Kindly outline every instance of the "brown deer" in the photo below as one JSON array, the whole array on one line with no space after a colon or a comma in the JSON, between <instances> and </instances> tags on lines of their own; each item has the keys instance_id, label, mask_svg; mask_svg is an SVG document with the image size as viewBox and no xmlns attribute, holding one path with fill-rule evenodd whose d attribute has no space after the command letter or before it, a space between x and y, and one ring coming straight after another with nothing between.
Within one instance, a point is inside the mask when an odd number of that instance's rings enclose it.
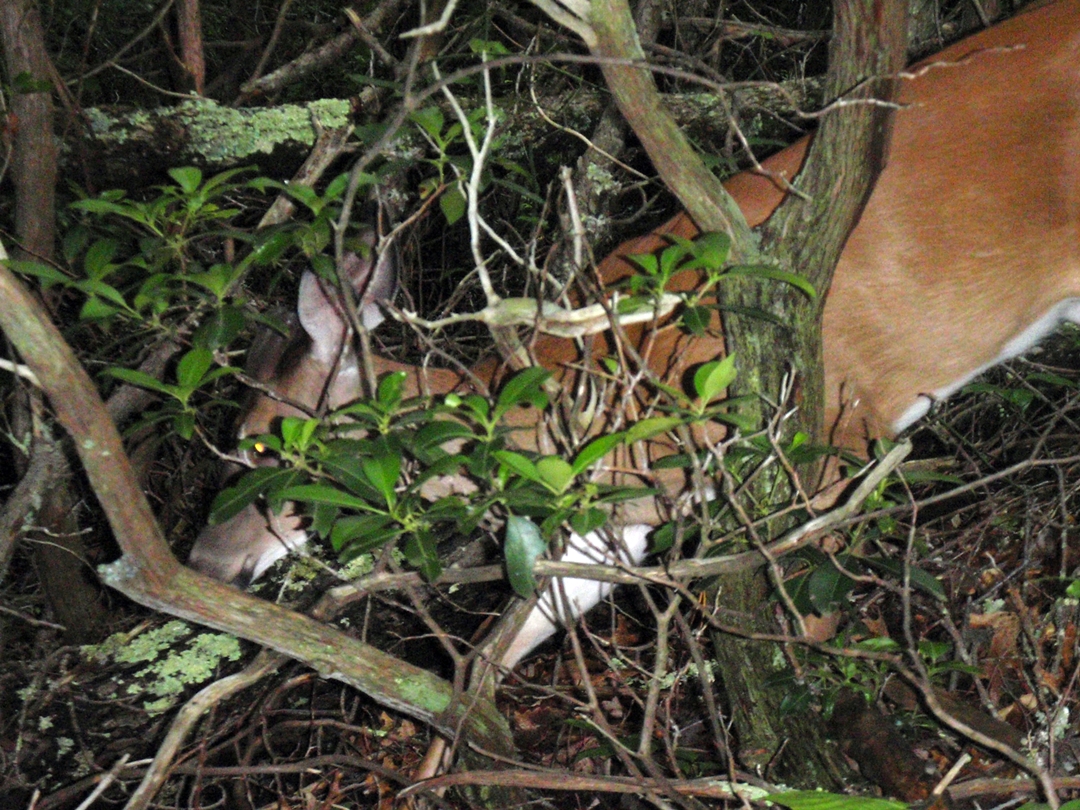
<instances>
[{"instance_id":1,"label":"brown deer","mask_svg":"<svg viewBox=\"0 0 1080 810\"><path fill-rule=\"evenodd\" d=\"M863 453L869 439L896 434L923 416L935 399L946 397L987 368L1026 351L1063 321L1080 321L1080 1L1059 0L959 42L922 64L939 63L902 82L889 162L839 260L825 309L823 328L827 425L836 444ZM339 303L309 274L301 284L299 315L305 347L270 375L270 385L308 407L341 405L359 396L359 372ZM207 528L197 541L189 563L227 582L260 575L270 563L306 540L302 520L290 507L276 517L251 507L227 523ZM811 140L807 137L763 162L764 173L742 173L724 184L752 226L765 222L786 194L777 178L795 178ZM672 328L632 338L656 377L677 383L686 370L724 354L720 337L690 338ZM628 255L653 253L667 244L668 233L691 238L698 229L682 214L651 233L624 243L598 266L605 284L629 274ZM533 356L572 390L582 359L573 341L542 335L532 345ZM619 518L627 544L619 554L625 562L641 558L648 529L660 520L655 503L630 505ZM467 385L458 373L436 369L421 370L376 357L378 372L407 371L411 392L447 393ZM554 629L549 605L529 623L501 663L509 667ZM260 433L289 408L261 396L242 424L240 436ZM675 495L686 486L680 471L638 469L650 482ZM595 538L573 538L569 552L576 559L614 560ZM378 271L362 306L366 323L377 322L379 291L393 288ZM575 582L575 614L604 597L606 586ZM496 381L499 365L490 361L472 371L483 381ZM543 427L535 409L513 415L521 426ZM697 285L696 273L675 279L684 290ZM656 440L648 449L650 457L672 451ZM543 439L523 438L525 450Z\"/></svg>"}]
</instances>

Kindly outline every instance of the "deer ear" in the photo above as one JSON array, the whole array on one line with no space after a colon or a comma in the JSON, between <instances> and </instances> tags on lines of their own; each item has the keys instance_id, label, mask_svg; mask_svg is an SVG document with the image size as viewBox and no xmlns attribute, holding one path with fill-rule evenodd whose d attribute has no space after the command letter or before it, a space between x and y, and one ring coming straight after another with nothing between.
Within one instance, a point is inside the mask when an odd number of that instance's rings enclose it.
<instances>
[{"instance_id":1,"label":"deer ear","mask_svg":"<svg viewBox=\"0 0 1080 810\"><path fill-rule=\"evenodd\" d=\"M329 365L335 362L348 327L339 297L328 282L322 281L312 271L305 271L301 279L298 297L297 312L301 325L312 341L311 354L317 359Z\"/></svg>"},{"instance_id":2,"label":"deer ear","mask_svg":"<svg viewBox=\"0 0 1080 810\"><path fill-rule=\"evenodd\" d=\"M341 272L355 293L362 322L367 329L375 329L385 318L380 305L392 301L396 293L398 280L396 253L396 244L390 242L376 257L374 249L374 234L370 232L363 237L364 244L359 252L349 252L344 257Z\"/></svg>"},{"instance_id":3,"label":"deer ear","mask_svg":"<svg viewBox=\"0 0 1080 810\"><path fill-rule=\"evenodd\" d=\"M327 363L334 363L349 325L340 296L328 282L322 281L312 272L306 270L301 279L297 309L300 323L313 342L312 352L315 357ZM396 261L392 259L393 249L389 248L376 258L373 250L374 234L364 235L360 252L350 252L345 255L340 271L342 277L351 287L357 300L362 322L367 329L373 329L385 319L379 304L392 298L397 288Z\"/></svg>"}]
</instances>

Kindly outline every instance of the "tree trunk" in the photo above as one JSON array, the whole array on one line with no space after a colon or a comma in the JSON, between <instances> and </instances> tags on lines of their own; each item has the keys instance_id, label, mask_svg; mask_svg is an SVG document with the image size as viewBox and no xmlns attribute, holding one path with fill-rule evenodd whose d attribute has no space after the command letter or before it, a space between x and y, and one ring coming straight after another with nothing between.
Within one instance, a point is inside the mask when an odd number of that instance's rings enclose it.
<instances>
[{"instance_id":1,"label":"tree trunk","mask_svg":"<svg viewBox=\"0 0 1080 810\"><path fill-rule=\"evenodd\" d=\"M12 87L10 120L15 134L11 155L12 180L15 187L17 258L51 261L55 240L55 189L57 174L57 151L53 125L53 107L50 84L51 71L38 9L34 0L15 0L0 3L0 42L3 48L8 85ZM66 627L65 640L69 643L87 643L98 640L105 630L107 613L87 563L87 550L75 517L78 501L71 487L72 477L70 466L66 463L51 482L37 516L38 531L27 535L35 541L34 556L41 583L57 621ZM12 421L24 427L28 437L31 423L29 397L39 396L32 393L18 399ZM39 436L36 441L53 442L46 436Z\"/></svg>"},{"instance_id":2,"label":"tree trunk","mask_svg":"<svg viewBox=\"0 0 1080 810\"><path fill-rule=\"evenodd\" d=\"M806 276L820 293L813 301L793 288L755 282L725 286L725 305L768 313L773 319L731 314L724 319L728 344L736 350L739 373L735 392L775 400L785 374L795 372L797 413L787 428L822 437L823 383L820 323L826 295L840 253L885 162L892 116L891 108L869 104L843 106L825 116L796 184L810 199L789 196L762 229L762 250L773 263ZM719 667L742 751L773 761L779 778L797 778L804 786L836 784L824 741L824 729L817 719L782 716L778 710L784 693L764 687L767 680L787 667L775 645L718 635L714 640ZM905 56L905 4L900 0L844 0L835 3L826 98L891 98L896 72L902 68ZM763 570L720 579L718 603L746 620L738 624L748 632L775 633L777 629L766 603L770 587ZM781 470L774 465L775 475L758 478L755 508L784 507L793 497ZM769 534L775 538L787 525L770 526ZM764 409L757 422L764 424Z\"/></svg>"}]
</instances>

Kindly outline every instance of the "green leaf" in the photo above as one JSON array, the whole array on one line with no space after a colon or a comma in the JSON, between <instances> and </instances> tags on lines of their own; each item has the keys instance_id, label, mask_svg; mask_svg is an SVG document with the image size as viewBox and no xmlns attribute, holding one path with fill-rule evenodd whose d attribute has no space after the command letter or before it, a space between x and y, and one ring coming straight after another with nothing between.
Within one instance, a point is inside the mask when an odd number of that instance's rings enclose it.
<instances>
[{"instance_id":1,"label":"green leaf","mask_svg":"<svg viewBox=\"0 0 1080 810\"><path fill-rule=\"evenodd\" d=\"M226 347L239 335L246 325L247 321L244 312L240 307L226 306L212 314L201 324L192 337L192 342L194 346L212 351Z\"/></svg>"},{"instance_id":2,"label":"green leaf","mask_svg":"<svg viewBox=\"0 0 1080 810\"><path fill-rule=\"evenodd\" d=\"M652 417L641 420L633 425L625 431L627 443L645 440L661 433L667 433L686 421L678 416L666 416L664 417Z\"/></svg>"},{"instance_id":3,"label":"green leaf","mask_svg":"<svg viewBox=\"0 0 1080 810\"><path fill-rule=\"evenodd\" d=\"M824 562L813 570L808 577L807 586L807 595L811 604L816 612L823 615L836 609L855 585L854 579L841 572L829 562Z\"/></svg>"},{"instance_id":4,"label":"green leaf","mask_svg":"<svg viewBox=\"0 0 1080 810\"><path fill-rule=\"evenodd\" d=\"M99 280L117 268L113 261L118 248L118 243L112 239L99 239L87 251L83 264L86 275L89 279Z\"/></svg>"},{"instance_id":5,"label":"green leaf","mask_svg":"<svg viewBox=\"0 0 1080 810\"><path fill-rule=\"evenodd\" d=\"M104 370L105 374L132 385L161 393L172 398L177 398L177 387L164 383L141 371L117 367L111 367Z\"/></svg>"},{"instance_id":6,"label":"green leaf","mask_svg":"<svg viewBox=\"0 0 1080 810\"><path fill-rule=\"evenodd\" d=\"M445 119L440 108L436 106L422 108L415 111L410 114L410 119L419 126L430 136L434 139L438 139L442 132L445 123Z\"/></svg>"},{"instance_id":7,"label":"green leaf","mask_svg":"<svg viewBox=\"0 0 1080 810\"><path fill-rule=\"evenodd\" d=\"M500 450L493 453L494 457L501 463L519 476L531 481L541 482L542 478L535 464L525 456L509 450Z\"/></svg>"},{"instance_id":8,"label":"green leaf","mask_svg":"<svg viewBox=\"0 0 1080 810\"><path fill-rule=\"evenodd\" d=\"M469 48L475 54L486 54L490 57L508 55L510 52L502 42L495 40L490 40L476 38L469 40Z\"/></svg>"},{"instance_id":9,"label":"green leaf","mask_svg":"<svg viewBox=\"0 0 1080 810\"><path fill-rule=\"evenodd\" d=\"M446 221L447 225L453 225L459 221L465 214L467 207L467 201L465 196L459 188L455 186L446 190L439 199L440 209Z\"/></svg>"},{"instance_id":10,"label":"green leaf","mask_svg":"<svg viewBox=\"0 0 1080 810\"><path fill-rule=\"evenodd\" d=\"M503 387L496 401L495 418L499 418L507 411L513 407L523 404L530 404L540 409L546 408L549 400L541 385L551 376L547 370L539 367L530 367L513 376Z\"/></svg>"},{"instance_id":11,"label":"green leaf","mask_svg":"<svg viewBox=\"0 0 1080 810\"><path fill-rule=\"evenodd\" d=\"M583 536L602 527L606 524L608 516L607 512L602 509L595 507L591 507L587 509L572 515L569 520L572 529L578 534Z\"/></svg>"},{"instance_id":12,"label":"green leaf","mask_svg":"<svg viewBox=\"0 0 1080 810\"><path fill-rule=\"evenodd\" d=\"M53 284L69 285L72 280L66 275L50 265L27 261L9 260L3 263L11 269L19 273L36 277L41 280L43 287L47 287Z\"/></svg>"},{"instance_id":13,"label":"green leaf","mask_svg":"<svg viewBox=\"0 0 1080 810\"><path fill-rule=\"evenodd\" d=\"M324 192L324 199L331 201L339 200L346 190L348 186L350 175L347 171L336 176L327 186ZM362 172L357 175L358 185L362 188L366 188L374 185L377 179L374 175L366 172Z\"/></svg>"},{"instance_id":14,"label":"green leaf","mask_svg":"<svg viewBox=\"0 0 1080 810\"><path fill-rule=\"evenodd\" d=\"M95 279L88 279L77 283L76 287L89 296L97 296L105 299L115 304L121 309L128 309L128 304L120 292L110 285Z\"/></svg>"},{"instance_id":15,"label":"green leaf","mask_svg":"<svg viewBox=\"0 0 1080 810\"><path fill-rule=\"evenodd\" d=\"M319 425L319 420L314 418L294 417L288 416L281 419L280 430L281 436L286 446L303 448L307 447L311 437Z\"/></svg>"},{"instance_id":16,"label":"green leaf","mask_svg":"<svg viewBox=\"0 0 1080 810\"><path fill-rule=\"evenodd\" d=\"M840 795L821 791L794 791L773 793L770 798L774 801L795 810L907 810L908 805L901 802L869 797Z\"/></svg>"},{"instance_id":17,"label":"green leaf","mask_svg":"<svg viewBox=\"0 0 1080 810\"><path fill-rule=\"evenodd\" d=\"M186 194L191 195L198 191L202 181L202 172L198 169L194 167L179 167L168 170L168 174L181 188Z\"/></svg>"},{"instance_id":18,"label":"green leaf","mask_svg":"<svg viewBox=\"0 0 1080 810\"><path fill-rule=\"evenodd\" d=\"M79 320L83 322L105 320L114 316L119 312L124 310L121 308L113 307L95 296L92 296L84 302L79 314Z\"/></svg>"},{"instance_id":19,"label":"green leaf","mask_svg":"<svg viewBox=\"0 0 1080 810\"><path fill-rule=\"evenodd\" d=\"M913 565L910 569L910 581L913 587L943 602L946 598L946 594L943 586L937 578ZM904 562L885 558L867 557L862 560L868 565L880 571L886 572L899 580L903 580L904 570Z\"/></svg>"},{"instance_id":20,"label":"green leaf","mask_svg":"<svg viewBox=\"0 0 1080 810\"><path fill-rule=\"evenodd\" d=\"M208 271L199 273L189 273L184 277L189 281L207 290L220 301L224 299L235 278L239 275L238 271L229 264L220 263L212 266Z\"/></svg>"},{"instance_id":21,"label":"green leaf","mask_svg":"<svg viewBox=\"0 0 1080 810\"><path fill-rule=\"evenodd\" d=\"M211 525L218 525L230 519L267 492L296 479L298 475L297 471L274 467L266 467L246 472L234 485L223 490L214 498L208 521Z\"/></svg>"},{"instance_id":22,"label":"green leaf","mask_svg":"<svg viewBox=\"0 0 1080 810\"><path fill-rule=\"evenodd\" d=\"M357 516L345 516L336 521L330 535L330 540L334 550L340 552L348 545L350 553L356 555L382 546L386 540L386 530L393 522L391 516L384 514L369 514Z\"/></svg>"},{"instance_id":23,"label":"green leaf","mask_svg":"<svg viewBox=\"0 0 1080 810\"><path fill-rule=\"evenodd\" d=\"M53 88L52 84L49 80L42 78L35 78L32 73L26 71L22 71L13 78L12 87L20 94L30 94L51 92Z\"/></svg>"},{"instance_id":24,"label":"green leaf","mask_svg":"<svg viewBox=\"0 0 1080 810\"><path fill-rule=\"evenodd\" d=\"M184 354L177 365L176 373L178 382L181 387L192 390L198 387L213 363L213 354L209 349L201 348L193 348Z\"/></svg>"},{"instance_id":25,"label":"green leaf","mask_svg":"<svg viewBox=\"0 0 1080 810\"><path fill-rule=\"evenodd\" d=\"M407 561L413 566L429 581L436 579L441 573L441 565L438 558L436 544L430 533L426 532L415 532L407 538L403 548Z\"/></svg>"},{"instance_id":26,"label":"green leaf","mask_svg":"<svg viewBox=\"0 0 1080 810\"><path fill-rule=\"evenodd\" d=\"M570 464L558 456L544 456L537 461L535 467L543 483L556 494L563 494L572 483L574 479L574 471Z\"/></svg>"},{"instance_id":27,"label":"green leaf","mask_svg":"<svg viewBox=\"0 0 1080 810\"><path fill-rule=\"evenodd\" d=\"M173 428L181 439L186 441L190 441L194 435L195 425L195 415L187 411L183 411L175 414L172 420Z\"/></svg>"},{"instance_id":28,"label":"green leaf","mask_svg":"<svg viewBox=\"0 0 1080 810\"><path fill-rule=\"evenodd\" d=\"M721 360L707 363L698 368L694 375L694 387L702 405L706 405L723 396L727 389L736 378L735 357L733 352Z\"/></svg>"},{"instance_id":29,"label":"green leaf","mask_svg":"<svg viewBox=\"0 0 1080 810\"><path fill-rule=\"evenodd\" d=\"M767 265L737 265L728 269L728 276L747 276L762 279L769 279L781 281L797 288L813 300L817 300L817 293L812 284L803 276L781 270L775 267Z\"/></svg>"},{"instance_id":30,"label":"green leaf","mask_svg":"<svg viewBox=\"0 0 1080 810\"><path fill-rule=\"evenodd\" d=\"M388 411L395 409L402 399L407 375L403 370L384 375L379 382L376 397L379 404Z\"/></svg>"},{"instance_id":31,"label":"green leaf","mask_svg":"<svg viewBox=\"0 0 1080 810\"><path fill-rule=\"evenodd\" d=\"M423 426L417 433L414 443L415 447L422 450L436 447L440 447L448 442L461 439L470 439L475 438L473 431L465 425L451 420L438 420Z\"/></svg>"},{"instance_id":32,"label":"green leaf","mask_svg":"<svg viewBox=\"0 0 1080 810\"><path fill-rule=\"evenodd\" d=\"M310 531L315 533L321 538L326 538L330 532L340 513L339 508L326 504L314 504L309 511L311 518Z\"/></svg>"},{"instance_id":33,"label":"green leaf","mask_svg":"<svg viewBox=\"0 0 1080 810\"><path fill-rule=\"evenodd\" d=\"M599 437L589 442L579 451L572 464L572 472L575 476L581 474L596 462L604 457L615 447L623 442L626 438L624 434L620 432Z\"/></svg>"},{"instance_id":34,"label":"green leaf","mask_svg":"<svg viewBox=\"0 0 1080 810\"><path fill-rule=\"evenodd\" d=\"M546 551L547 545L542 538L539 529L530 519L512 514L507 520L507 533L505 550L508 578L515 592L523 598L528 598L536 591L537 583L532 570L535 560Z\"/></svg>"},{"instance_id":35,"label":"green leaf","mask_svg":"<svg viewBox=\"0 0 1080 810\"><path fill-rule=\"evenodd\" d=\"M289 487L281 491L280 497L285 500L291 500L314 503L319 503L371 512L376 510L368 501L324 484L306 484Z\"/></svg>"},{"instance_id":36,"label":"green leaf","mask_svg":"<svg viewBox=\"0 0 1080 810\"><path fill-rule=\"evenodd\" d=\"M682 314L682 324L692 335L699 337L705 334L709 326L712 313L712 308L704 306L694 306L685 308Z\"/></svg>"},{"instance_id":37,"label":"green leaf","mask_svg":"<svg viewBox=\"0 0 1080 810\"><path fill-rule=\"evenodd\" d=\"M659 259L653 254L632 254L625 257L631 262L635 264L648 275L653 276L657 275L659 268Z\"/></svg>"},{"instance_id":38,"label":"green leaf","mask_svg":"<svg viewBox=\"0 0 1080 810\"><path fill-rule=\"evenodd\" d=\"M707 268L720 269L727 261L731 247L731 239L727 234L720 232L708 232L698 236L694 241L693 253Z\"/></svg>"},{"instance_id":39,"label":"green leaf","mask_svg":"<svg viewBox=\"0 0 1080 810\"><path fill-rule=\"evenodd\" d=\"M292 232L282 229L259 231L255 236L252 251L247 260L258 266L266 266L274 263L288 250L294 246L295 240Z\"/></svg>"},{"instance_id":40,"label":"green leaf","mask_svg":"<svg viewBox=\"0 0 1080 810\"><path fill-rule=\"evenodd\" d=\"M383 452L376 456L362 459L362 468L365 475L371 483L379 492L389 506L393 507L397 501L397 494L395 490L401 471L401 456L392 452Z\"/></svg>"}]
</instances>

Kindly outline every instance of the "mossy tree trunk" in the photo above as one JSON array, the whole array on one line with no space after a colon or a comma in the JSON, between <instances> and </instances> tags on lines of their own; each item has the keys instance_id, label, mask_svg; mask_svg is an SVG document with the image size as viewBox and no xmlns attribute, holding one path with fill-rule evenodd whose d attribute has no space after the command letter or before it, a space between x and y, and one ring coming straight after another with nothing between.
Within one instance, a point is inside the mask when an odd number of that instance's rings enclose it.
<instances>
[{"instance_id":1,"label":"mossy tree trunk","mask_svg":"<svg viewBox=\"0 0 1080 810\"><path fill-rule=\"evenodd\" d=\"M739 374L735 393L759 395L775 401L785 375L794 372L797 413L786 428L822 438L824 387L821 348L821 316L833 272L848 234L859 216L887 156L893 110L882 105L858 104L841 107L825 116L796 184L807 197L790 196L761 230L761 250L768 260L808 278L820 295L813 301L792 288L748 282L725 288L728 306L768 313L774 319L734 316L725 318L726 340L736 349ZM827 747L822 745L823 725L818 718L781 715L782 690L767 688L766 681L787 666L776 645L719 635L714 640L719 669L744 758L772 761L777 776L823 787L836 781ZM891 98L896 72L903 68L906 18L903 0L839 0L835 3L826 98ZM720 604L743 619L738 624L750 633L775 633L777 628L766 602L770 587L763 569L718 581ZM784 506L792 497L783 480L760 478L757 502ZM770 533L781 533L787 526L775 525Z\"/></svg>"},{"instance_id":2,"label":"mossy tree trunk","mask_svg":"<svg viewBox=\"0 0 1080 810\"><path fill-rule=\"evenodd\" d=\"M790 197L762 229L760 245L732 201L704 167L660 101L651 74L623 61L644 59L625 0L593 0L588 18L560 19L583 37L594 54L607 60L600 65L615 98L658 171L702 230L724 231L733 237L736 255L743 261L765 261L808 277L820 295L812 301L794 288L756 282L724 284L725 306L768 313L775 321L746 316L725 318L726 339L738 356L739 379L734 393L760 396L758 422L765 424L769 401L776 401L786 374L795 373L798 414L786 427L820 437L823 418L823 379L820 324L825 298L838 257L885 161L891 117L890 108L871 104L842 104L825 116L797 184L808 198ZM809 785L834 785L820 721L781 716L779 706L783 696L766 688L767 679L785 665L777 647L720 635L715 638L719 668L742 753L777 766L776 774ZM827 98L890 98L895 73L903 67L906 17L904 0L839 0L835 4ZM726 578L717 584L724 609L744 618L741 625L746 633L777 632L767 603L768 585L763 573ZM782 481L760 477L757 503L784 506L791 498Z\"/></svg>"}]
</instances>

